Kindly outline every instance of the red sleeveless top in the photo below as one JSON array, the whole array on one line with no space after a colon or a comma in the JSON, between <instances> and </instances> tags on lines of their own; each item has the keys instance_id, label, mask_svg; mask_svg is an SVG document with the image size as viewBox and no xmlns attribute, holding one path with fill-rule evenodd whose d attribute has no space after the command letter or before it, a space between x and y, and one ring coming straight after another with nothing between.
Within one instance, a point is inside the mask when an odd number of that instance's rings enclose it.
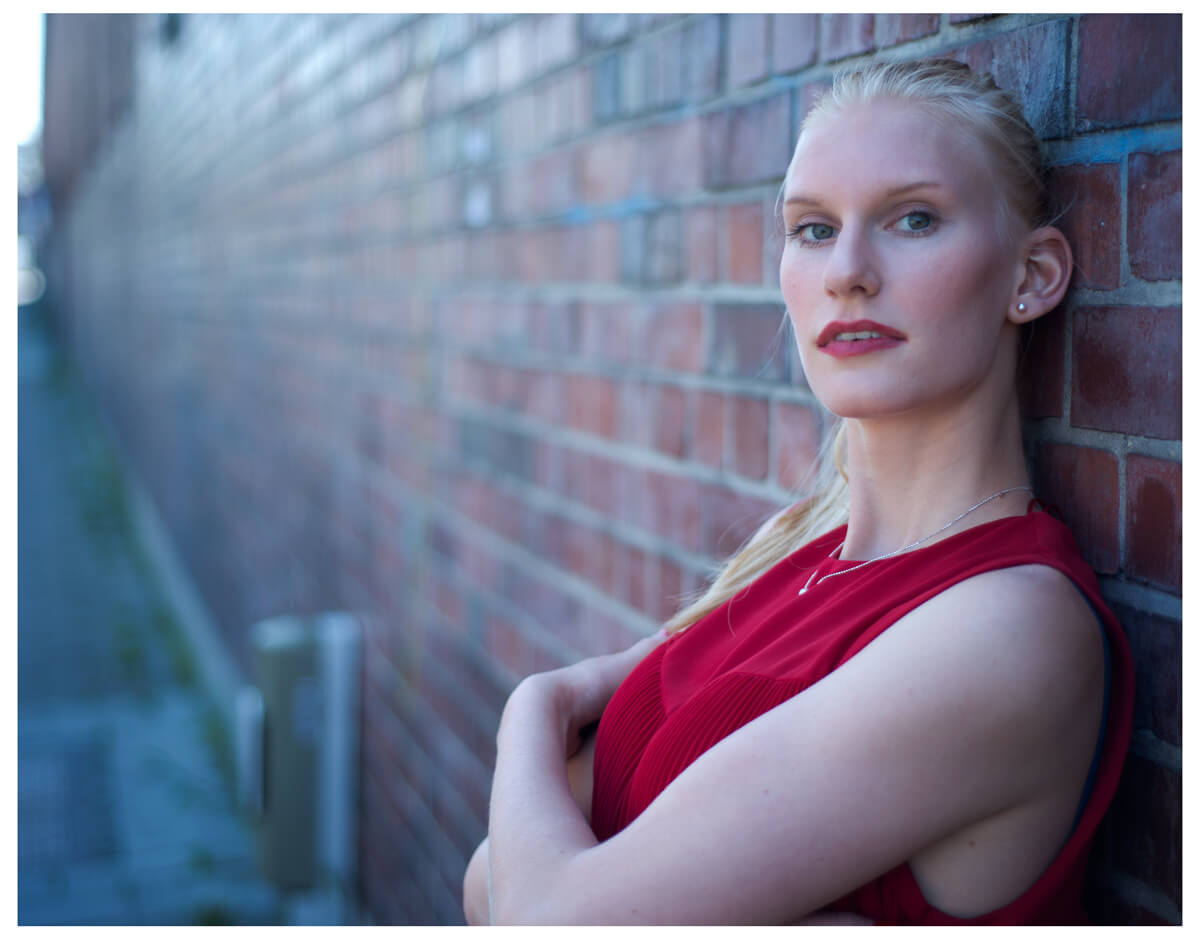
<instances>
[{"instance_id":1,"label":"red sleeveless top","mask_svg":"<svg viewBox=\"0 0 1200 936\"><path fill-rule=\"evenodd\" d=\"M832 908L855 912L882 923L913 924L952 923L1023 924L1086 923L1081 897L1088 853L1096 828L1114 795L1131 734L1134 666L1118 621L1101 599L1097 582L1065 524L1031 505L1028 513L979 525L922 549L867 565L839 579L836 587L815 588L801 600L797 594L819 566L821 575L862 564L828 558L845 536L845 526L820 537L771 568L742 593L655 649L618 688L600 721L595 746L592 828L601 842L625 828L680 773L710 747L745 724L802 691L843 664L905 614L955 583L988 570L1039 563L1057 569L1073 581L1093 607L1106 635L1106 711L1100 740L1074 829L1053 862L1027 891L1001 909L967 920L945 914L928 904L906 862L833 903Z\"/></svg>"}]
</instances>

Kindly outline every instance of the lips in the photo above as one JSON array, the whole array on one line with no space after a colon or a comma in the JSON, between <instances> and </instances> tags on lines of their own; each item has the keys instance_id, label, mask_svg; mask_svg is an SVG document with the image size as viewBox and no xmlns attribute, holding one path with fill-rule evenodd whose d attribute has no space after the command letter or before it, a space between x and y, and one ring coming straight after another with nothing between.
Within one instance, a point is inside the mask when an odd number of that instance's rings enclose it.
<instances>
[{"instance_id":1,"label":"lips","mask_svg":"<svg viewBox=\"0 0 1200 936\"><path fill-rule=\"evenodd\" d=\"M907 337L901 332L888 326L869 320L862 319L850 322L833 321L823 329L817 340L818 347L824 348L832 342L843 342L868 341L880 339L890 339L894 341L903 341Z\"/></svg>"}]
</instances>

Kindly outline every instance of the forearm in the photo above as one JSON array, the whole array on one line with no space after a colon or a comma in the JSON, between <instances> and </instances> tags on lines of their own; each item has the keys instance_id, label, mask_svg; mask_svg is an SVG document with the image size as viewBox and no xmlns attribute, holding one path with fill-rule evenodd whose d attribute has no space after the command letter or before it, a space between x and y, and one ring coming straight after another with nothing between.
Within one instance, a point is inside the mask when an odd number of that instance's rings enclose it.
<instances>
[{"instance_id":1,"label":"forearm","mask_svg":"<svg viewBox=\"0 0 1200 936\"><path fill-rule=\"evenodd\" d=\"M564 874L570 859L597 843L571 792L565 767L567 726L545 684L532 680L519 687L505 707L498 736L489 825L490 917L492 923L528 922L546 908L546 899L564 896L554 882Z\"/></svg>"},{"instance_id":2,"label":"forearm","mask_svg":"<svg viewBox=\"0 0 1200 936\"><path fill-rule=\"evenodd\" d=\"M468 925L490 925L488 874L489 848L488 839L484 838L470 859L464 874L462 903L465 919Z\"/></svg>"}]
</instances>

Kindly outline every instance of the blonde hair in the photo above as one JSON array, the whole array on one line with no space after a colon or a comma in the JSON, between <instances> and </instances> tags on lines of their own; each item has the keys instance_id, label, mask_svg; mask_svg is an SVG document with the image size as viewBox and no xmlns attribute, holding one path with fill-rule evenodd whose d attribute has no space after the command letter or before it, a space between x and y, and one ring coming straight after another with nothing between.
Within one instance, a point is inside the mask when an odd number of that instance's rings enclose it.
<instances>
[{"instance_id":1,"label":"blonde hair","mask_svg":"<svg viewBox=\"0 0 1200 936\"><path fill-rule=\"evenodd\" d=\"M929 59L898 63L878 62L837 76L831 89L816 103L804 120L801 133L817 120L853 104L888 98L916 103L926 108L934 119L947 120L973 134L981 142L1005 191L1001 200L1007 221L1033 229L1048 222L1048 205L1039 140L1012 96L998 88L990 75L973 73L967 65L951 59ZM710 586L674 615L665 625L670 632L680 631L735 598L758 577L807 542L847 522L849 511L848 475L845 465L847 423L835 417L808 479L815 494L774 516L718 570Z\"/></svg>"}]
</instances>

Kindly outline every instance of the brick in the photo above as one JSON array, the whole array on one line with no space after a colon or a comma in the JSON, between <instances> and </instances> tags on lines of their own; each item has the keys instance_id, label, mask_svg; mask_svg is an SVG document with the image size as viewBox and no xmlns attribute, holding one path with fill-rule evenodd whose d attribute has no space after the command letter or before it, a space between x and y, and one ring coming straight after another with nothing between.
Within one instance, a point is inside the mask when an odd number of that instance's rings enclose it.
<instances>
[{"instance_id":1,"label":"brick","mask_svg":"<svg viewBox=\"0 0 1200 936\"><path fill-rule=\"evenodd\" d=\"M674 106L682 100L684 67L683 54L683 32L678 29L673 29L655 38L649 48L646 96L647 106L653 109Z\"/></svg>"},{"instance_id":2,"label":"brick","mask_svg":"<svg viewBox=\"0 0 1200 936\"><path fill-rule=\"evenodd\" d=\"M795 91L797 122L798 120L797 137L804 122L812 108L832 87L832 83L829 79L806 83Z\"/></svg>"},{"instance_id":3,"label":"brick","mask_svg":"<svg viewBox=\"0 0 1200 936\"><path fill-rule=\"evenodd\" d=\"M1182 278L1182 155L1180 151L1161 154L1135 153L1130 155L1128 166L1127 233L1126 241L1131 269L1134 275L1143 280L1169 280Z\"/></svg>"},{"instance_id":4,"label":"brick","mask_svg":"<svg viewBox=\"0 0 1200 936\"><path fill-rule=\"evenodd\" d=\"M1182 743L1181 719L1182 677L1181 622L1118 603L1109 604L1118 617L1128 640L1135 667L1134 729L1148 731L1165 743L1178 746Z\"/></svg>"},{"instance_id":5,"label":"brick","mask_svg":"<svg viewBox=\"0 0 1200 936\"><path fill-rule=\"evenodd\" d=\"M1178 14L1094 14L1081 16L1078 24L1079 70L1076 113L1078 130L1126 126L1180 118L1182 114L1182 20Z\"/></svg>"},{"instance_id":6,"label":"brick","mask_svg":"<svg viewBox=\"0 0 1200 936\"><path fill-rule=\"evenodd\" d=\"M658 622L664 622L674 615L680 604L683 594L683 585L682 570L678 564L662 556L652 555L648 557L648 566L654 574L652 578L658 583L653 596L654 604L647 612L652 619Z\"/></svg>"},{"instance_id":7,"label":"brick","mask_svg":"<svg viewBox=\"0 0 1200 936\"><path fill-rule=\"evenodd\" d=\"M621 114L621 65L620 56L614 53L605 56L598 60L593 67L591 80L592 96L592 112L597 123L601 124L613 121Z\"/></svg>"},{"instance_id":8,"label":"brick","mask_svg":"<svg viewBox=\"0 0 1200 936\"><path fill-rule=\"evenodd\" d=\"M714 283L718 278L717 215L718 209L713 206L698 206L685 209L685 220L684 225L686 234L685 253L685 263L686 279L690 282L702 284Z\"/></svg>"},{"instance_id":9,"label":"brick","mask_svg":"<svg viewBox=\"0 0 1200 936\"><path fill-rule=\"evenodd\" d=\"M580 31L585 43L592 45L601 44L610 44L625 38L629 35L632 25L630 14L608 14L592 13L580 15Z\"/></svg>"},{"instance_id":10,"label":"brick","mask_svg":"<svg viewBox=\"0 0 1200 936\"><path fill-rule=\"evenodd\" d=\"M727 398L721 393L700 391L693 394L691 400L691 445L687 455L689 459L701 462L717 469L722 468L725 437Z\"/></svg>"},{"instance_id":11,"label":"brick","mask_svg":"<svg viewBox=\"0 0 1200 936\"><path fill-rule=\"evenodd\" d=\"M1057 223L1067 237L1072 248L1075 269L1072 278L1072 286L1101 290L1114 289L1121 285L1121 217L1120 166L1113 164L1057 166L1048 172L1048 184L1052 199L1062 213Z\"/></svg>"},{"instance_id":12,"label":"brick","mask_svg":"<svg viewBox=\"0 0 1200 936\"><path fill-rule=\"evenodd\" d=\"M1025 118L1042 139L1057 138L1068 134L1066 102L1062 89L1068 87L1071 22L1065 19L1047 21L973 43L960 50L946 51L947 56L963 61L978 73L991 72L998 86L1012 93L1021 105Z\"/></svg>"},{"instance_id":13,"label":"brick","mask_svg":"<svg viewBox=\"0 0 1200 936\"><path fill-rule=\"evenodd\" d=\"M984 19L993 17L997 14L966 13L949 13L949 22L954 25L959 25Z\"/></svg>"},{"instance_id":14,"label":"brick","mask_svg":"<svg viewBox=\"0 0 1200 936\"><path fill-rule=\"evenodd\" d=\"M578 352L581 356L598 361L628 362L634 360L635 308L631 303L612 303L580 302L574 304L578 329Z\"/></svg>"},{"instance_id":15,"label":"brick","mask_svg":"<svg viewBox=\"0 0 1200 936\"><path fill-rule=\"evenodd\" d=\"M775 400L771 404L771 415L772 479L789 490L800 491L803 482L818 454L821 441L821 424L817 413L808 406Z\"/></svg>"},{"instance_id":16,"label":"brick","mask_svg":"<svg viewBox=\"0 0 1200 936\"><path fill-rule=\"evenodd\" d=\"M629 135L620 133L611 133L582 144L576 151L575 176L577 190L582 201L586 203L602 203L622 200L630 195L633 185L636 154L635 140Z\"/></svg>"},{"instance_id":17,"label":"brick","mask_svg":"<svg viewBox=\"0 0 1200 936\"><path fill-rule=\"evenodd\" d=\"M578 430L605 436L611 438L616 436L617 403L615 386L612 381L603 378L580 375L574 375L567 378L567 418L569 425Z\"/></svg>"},{"instance_id":18,"label":"brick","mask_svg":"<svg viewBox=\"0 0 1200 936\"><path fill-rule=\"evenodd\" d=\"M587 259L581 277L590 282L617 283L620 279L621 271L621 230L618 222L605 220L595 222L586 228L574 230L582 231L582 248L574 252Z\"/></svg>"},{"instance_id":19,"label":"brick","mask_svg":"<svg viewBox=\"0 0 1200 936\"><path fill-rule=\"evenodd\" d=\"M724 254L726 259L724 279L730 282L749 285L761 285L763 281L764 218L761 201L730 206L725 209L726 219L721 229L726 233L726 247Z\"/></svg>"},{"instance_id":20,"label":"brick","mask_svg":"<svg viewBox=\"0 0 1200 936\"><path fill-rule=\"evenodd\" d=\"M1031 323L1022 333L1017 386L1019 393L1022 416L1028 419L1062 417L1065 382L1066 329L1067 311L1059 308Z\"/></svg>"},{"instance_id":21,"label":"brick","mask_svg":"<svg viewBox=\"0 0 1200 936\"><path fill-rule=\"evenodd\" d=\"M653 444L656 449L664 454L677 458L684 457L686 446L686 409L687 399L683 390L677 386L656 386L652 396L652 426Z\"/></svg>"},{"instance_id":22,"label":"brick","mask_svg":"<svg viewBox=\"0 0 1200 936\"><path fill-rule=\"evenodd\" d=\"M731 447L727 454L727 467L736 473L753 480L766 479L769 466L770 410L767 400L740 396L732 399L731 427L732 431Z\"/></svg>"},{"instance_id":23,"label":"brick","mask_svg":"<svg viewBox=\"0 0 1200 936\"><path fill-rule=\"evenodd\" d=\"M684 28L683 39L683 96L689 103L706 100L716 94L720 88L721 54L721 27L719 16L710 14L688 22Z\"/></svg>"},{"instance_id":24,"label":"brick","mask_svg":"<svg viewBox=\"0 0 1200 936\"><path fill-rule=\"evenodd\" d=\"M640 360L653 367L679 371L698 372L703 366L704 333L703 326L703 308L697 303L656 303L647 308L644 316Z\"/></svg>"},{"instance_id":25,"label":"brick","mask_svg":"<svg viewBox=\"0 0 1200 936\"><path fill-rule=\"evenodd\" d=\"M780 179L784 176L791 155L792 143L790 128L790 93L782 93L735 108L730 108L705 115L704 122L705 182L708 188L722 188Z\"/></svg>"},{"instance_id":26,"label":"brick","mask_svg":"<svg viewBox=\"0 0 1200 936\"><path fill-rule=\"evenodd\" d=\"M1153 438L1180 439L1182 432L1181 342L1182 324L1180 308L1088 307L1075 310L1074 320L1071 425Z\"/></svg>"},{"instance_id":27,"label":"brick","mask_svg":"<svg viewBox=\"0 0 1200 936\"><path fill-rule=\"evenodd\" d=\"M817 61L819 14L773 14L772 19L772 68L775 73L787 73L811 66Z\"/></svg>"},{"instance_id":28,"label":"brick","mask_svg":"<svg viewBox=\"0 0 1200 936\"><path fill-rule=\"evenodd\" d=\"M822 14L820 52L821 61L829 62L875 50L874 29L874 14L831 14Z\"/></svg>"},{"instance_id":29,"label":"brick","mask_svg":"<svg viewBox=\"0 0 1200 936\"><path fill-rule=\"evenodd\" d=\"M727 88L731 90L763 80L767 75L768 30L769 14L750 13L728 14L727 21L728 40L726 49L725 68Z\"/></svg>"},{"instance_id":30,"label":"brick","mask_svg":"<svg viewBox=\"0 0 1200 936\"><path fill-rule=\"evenodd\" d=\"M1180 464L1130 453L1126 460L1126 528L1124 570L1130 577L1164 587L1178 595L1182 591L1182 468Z\"/></svg>"},{"instance_id":31,"label":"brick","mask_svg":"<svg viewBox=\"0 0 1200 936\"><path fill-rule=\"evenodd\" d=\"M723 305L715 305L712 311L713 332L708 371L718 376L735 377L783 381L788 380L788 362L786 356L780 353L780 338L783 313L778 305Z\"/></svg>"},{"instance_id":32,"label":"brick","mask_svg":"<svg viewBox=\"0 0 1200 936\"><path fill-rule=\"evenodd\" d=\"M703 167L702 122L695 117L680 121L653 126L639 135L639 178L648 184L650 194L660 199L698 191L703 186Z\"/></svg>"},{"instance_id":33,"label":"brick","mask_svg":"<svg viewBox=\"0 0 1200 936\"><path fill-rule=\"evenodd\" d=\"M1177 907L1182 904L1181 844L1182 832L1181 813L1182 783L1179 773L1134 755L1127 760L1112 808L1114 843L1113 863L1115 868L1161 890Z\"/></svg>"},{"instance_id":34,"label":"brick","mask_svg":"<svg viewBox=\"0 0 1200 936\"><path fill-rule=\"evenodd\" d=\"M699 505L701 521L701 550L706 556L723 557L730 555L740 546L777 510L779 505L765 499L739 493L721 485L706 484L701 486L699 493Z\"/></svg>"},{"instance_id":35,"label":"brick","mask_svg":"<svg viewBox=\"0 0 1200 936\"><path fill-rule=\"evenodd\" d=\"M645 283L654 286L670 285L680 282L684 275L684 236L680 211L672 209L659 212L649 217L645 229L646 238L642 269L642 276Z\"/></svg>"},{"instance_id":36,"label":"brick","mask_svg":"<svg viewBox=\"0 0 1200 936\"><path fill-rule=\"evenodd\" d=\"M877 14L875 25L875 39L877 46L881 49L917 39L937 32L940 25L940 13L925 13L921 14Z\"/></svg>"},{"instance_id":37,"label":"brick","mask_svg":"<svg viewBox=\"0 0 1200 936\"><path fill-rule=\"evenodd\" d=\"M683 548L694 551L701 546L701 500L697 482L685 477L648 470L641 473L640 486L641 497L630 498L630 502L636 510L636 517L629 518L638 526L665 538Z\"/></svg>"},{"instance_id":38,"label":"brick","mask_svg":"<svg viewBox=\"0 0 1200 936\"><path fill-rule=\"evenodd\" d=\"M625 48L620 55L620 64L621 74L620 78L621 96L620 113L626 117L638 114L647 106L647 73L649 66L647 60L647 51L644 47L636 45Z\"/></svg>"},{"instance_id":39,"label":"brick","mask_svg":"<svg viewBox=\"0 0 1200 936\"><path fill-rule=\"evenodd\" d=\"M1098 574L1116 573L1119 565L1118 535L1120 491L1118 481L1118 463L1115 455L1101 450L1047 442L1038 449L1035 467L1034 487L1043 501L1059 509L1075 537L1085 558Z\"/></svg>"}]
</instances>

